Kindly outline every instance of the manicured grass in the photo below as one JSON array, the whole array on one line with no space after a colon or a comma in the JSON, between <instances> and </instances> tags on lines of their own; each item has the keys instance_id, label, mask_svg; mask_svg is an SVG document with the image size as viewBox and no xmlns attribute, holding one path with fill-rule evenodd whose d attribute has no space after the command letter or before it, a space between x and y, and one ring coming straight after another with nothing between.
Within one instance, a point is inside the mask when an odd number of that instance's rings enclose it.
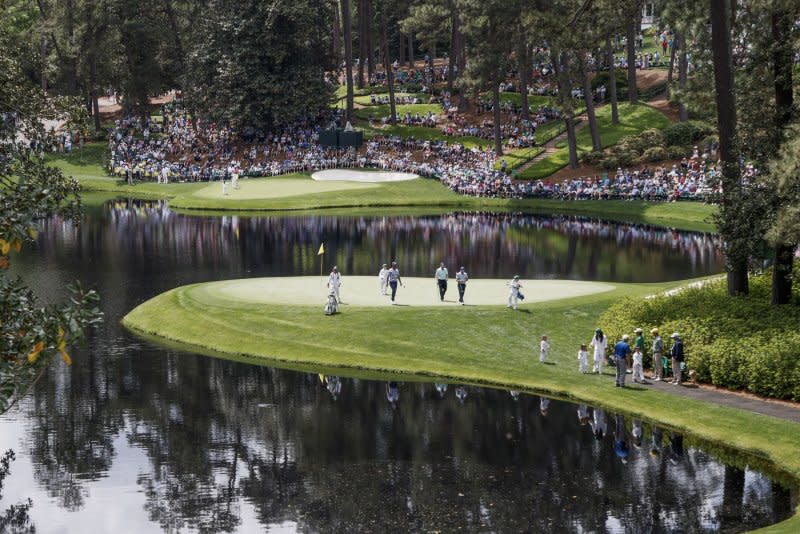
<instances>
[{"instance_id":1,"label":"manicured grass","mask_svg":"<svg viewBox=\"0 0 800 534\"><path fill-rule=\"evenodd\" d=\"M447 136L438 128L433 128L422 126L409 126L399 123L395 125L388 125L380 127L374 126L369 126L366 122L358 125L358 128L363 129L366 137L371 137L375 135L394 136L398 136L404 138L412 137L419 140L441 141L445 141L449 143L461 143L465 148L482 147L491 144L491 140L470 136Z\"/></svg>"},{"instance_id":2,"label":"manicured grass","mask_svg":"<svg viewBox=\"0 0 800 534\"><path fill-rule=\"evenodd\" d=\"M346 306L343 313L333 317L324 317L320 306L248 303L210 290L202 284L177 288L141 305L124 318L123 323L134 331L233 356L247 355L268 365L288 366L316 372L318 368L342 368L337 374L348 374L348 370L399 373L514 389L533 390L629 413L751 454L763 465L773 464L796 481L800 474L800 425L793 423L701 401L678 397L643 386L615 389L608 370L605 376L578 374L575 358L579 343L588 341L603 310L624 296L641 297L677 285L667 284L616 284L612 292L522 306L524 311L514 312L502 306L388 307L377 313L374 308ZM537 362L538 337L547 333L551 343L550 366ZM769 531L779 532L800 526L799 516Z\"/></svg>"},{"instance_id":3,"label":"manicured grass","mask_svg":"<svg viewBox=\"0 0 800 534\"><path fill-rule=\"evenodd\" d=\"M398 104L396 107L396 115L399 122L403 120L406 112L411 113L412 116L418 114L423 117L429 112L438 115L443 112L440 104ZM367 120L370 116L375 120L380 120L381 118L390 116L390 106L386 104L369 106L355 110L355 116L360 119Z\"/></svg>"},{"instance_id":4,"label":"manicured grass","mask_svg":"<svg viewBox=\"0 0 800 534\"><path fill-rule=\"evenodd\" d=\"M611 123L611 106L604 106L597 109L598 128L603 146L607 147L616 144L623 137L640 133L646 129L655 128L663 128L669 125L669 120L659 111L645 104L635 106L625 103L620 103L619 108L620 122L615 125ZM537 162L522 173L520 178L529 179L540 179L545 178L569 164L569 149L565 147L553 154ZM590 130L586 126L577 132L577 145L579 154L590 151L592 147Z\"/></svg>"}]
</instances>

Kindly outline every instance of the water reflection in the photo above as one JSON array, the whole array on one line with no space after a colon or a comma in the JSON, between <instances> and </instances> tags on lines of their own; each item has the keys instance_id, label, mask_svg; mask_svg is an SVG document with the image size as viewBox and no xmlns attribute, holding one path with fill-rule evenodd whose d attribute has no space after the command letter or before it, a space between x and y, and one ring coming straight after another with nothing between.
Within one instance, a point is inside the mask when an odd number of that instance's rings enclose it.
<instances>
[{"instance_id":1,"label":"water reflection","mask_svg":"<svg viewBox=\"0 0 800 534\"><path fill-rule=\"evenodd\" d=\"M323 375L297 373L172 353L151 359L146 351L117 370L120 388L106 391L90 384L102 379L88 369L67 373L62 391L78 409L63 411L44 385L24 406L27 432L2 422L2 446L9 431L24 446L33 468L33 514L39 532L54 531L88 512L101 518L114 512L98 502L100 492L113 502L134 490L143 497L141 508L126 515L132 530L232 532L253 524L272 525L295 522L295 530L311 532L393 530L397 531L472 530L559 532L566 531L656 532L741 531L785 517L790 511L790 494L758 473L726 467L671 432L666 440L659 428L598 409L532 396L458 385L389 382L381 383ZM131 474L124 484L109 487L102 482L120 467ZM39 513L40 505L51 512L46 522ZM73 413L83 413L88 421L82 422ZM48 508L48 495L56 506Z\"/></svg>"},{"instance_id":2,"label":"water reflection","mask_svg":"<svg viewBox=\"0 0 800 534\"><path fill-rule=\"evenodd\" d=\"M92 253L99 261L113 261L115 266L165 272L200 264L224 273L244 275L319 275L318 247L321 241L326 242L326 262L339 265L346 275L376 275L381 264L396 258L402 273L413 276L429 276L441 260L455 269L462 264L473 277L508 277L516 273L528 278L570 278L588 280L652 282L715 274L724 268L720 239L713 234L682 232L652 226L610 223L586 218L506 213L453 213L441 216L336 217L332 216L278 217L198 217L175 214L162 202L118 201L87 217L80 230L67 221L53 220L41 235L42 249L83 255Z\"/></svg>"},{"instance_id":3,"label":"water reflection","mask_svg":"<svg viewBox=\"0 0 800 534\"><path fill-rule=\"evenodd\" d=\"M711 236L581 219L508 214L454 214L432 217L369 217L215 218L182 216L157 203L119 203L88 212L81 227L54 218L39 236L38 251L24 249L13 268L22 269L38 293L59 295L64 283L77 278L100 291L107 320L86 350L76 352L72 368L53 367L16 412L0 417L0 451L14 448L18 457L4 485L0 510L32 497L31 516L39 532L253 532L273 526L302 532L476 530L507 532L741 530L779 520L790 512L790 493L758 473L727 466L643 421L628 421L587 406L576 406L515 391L493 391L464 385L371 382L326 375L294 373L174 352L134 339L119 327L119 319L141 301L179 285L220 278L318 273L318 242L323 239L332 259L349 274L377 274L377 266L396 256L404 274L430 276L440 260L468 267L471 277L552 276L610 280L664 280L711 273L723 267L717 240ZM613 445L624 430L629 463L619 462Z\"/></svg>"}]
</instances>

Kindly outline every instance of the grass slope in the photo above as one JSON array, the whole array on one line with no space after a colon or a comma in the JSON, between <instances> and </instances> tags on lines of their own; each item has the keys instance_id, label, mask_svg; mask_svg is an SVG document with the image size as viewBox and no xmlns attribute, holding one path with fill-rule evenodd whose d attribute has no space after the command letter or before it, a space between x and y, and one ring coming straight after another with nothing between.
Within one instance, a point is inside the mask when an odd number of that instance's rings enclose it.
<instances>
[{"instance_id":1,"label":"grass slope","mask_svg":"<svg viewBox=\"0 0 800 534\"><path fill-rule=\"evenodd\" d=\"M620 122L615 125L611 123L611 106L600 107L596 111L599 131L603 147L607 147L618 143L620 139L626 136L638 134L647 129L654 128L664 128L669 124L669 120L659 111L645 104L633 105L626 103L619 103L619 114ZM566 146L532 165L520 174L520 178L529 179L542 179L565 167L569 162L569 152ZM576 136L579 155L584 152L590 151L592 147L591 136L588 126L578 131Z\"/></svg>"},{"instance_id":2,"label":"grass slope","mask_svg":"<svg viewBox=\"0 0 800 534\"><path fill-rule=\"evenodd\" d=\"M123 323L136 332L234 356L247 355L266 364L293 367L315 372L320 368L350 368L361 373L386 371L516 389L529 389L626 412L749 453L763 468L772 465L794 479L800 478L800 425L705 402L677 397L642 386L615 389L609 376L579 375L574 357L580 342L588 342L598 317L610 304L624 296L644 296L676 284L620 284L611 292L526 306L518 313L501 306L448 307L444 309L387 306L381 313L372 308L348 307L343 314L325 318L320 306L296 306L244 303L199 285L177 288L140 305L124 318ZM542 333L550 336L552 365L543 365L537 362L537 340ZM800 515L762 532L798 532Z\"/></svg>"}]
</instances>

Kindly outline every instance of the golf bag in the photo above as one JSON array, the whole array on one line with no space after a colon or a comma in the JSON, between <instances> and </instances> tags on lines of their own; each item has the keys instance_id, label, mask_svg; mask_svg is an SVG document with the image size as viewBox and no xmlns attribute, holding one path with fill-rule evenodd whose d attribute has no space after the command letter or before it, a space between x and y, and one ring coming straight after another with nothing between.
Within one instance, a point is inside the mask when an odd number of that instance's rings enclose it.
<instances>
[{"instance_id":1,"label":"golf bag","mask_svg":"<svg viewBox=\"0 0 800 534\"><path fill-rule=\"evenodd\" d=\"M324 307L325 315L332 315L338 313L338 303L336 299L335 295L332 291L328 296L328 300Z\"/></svg>"}]
</instances>

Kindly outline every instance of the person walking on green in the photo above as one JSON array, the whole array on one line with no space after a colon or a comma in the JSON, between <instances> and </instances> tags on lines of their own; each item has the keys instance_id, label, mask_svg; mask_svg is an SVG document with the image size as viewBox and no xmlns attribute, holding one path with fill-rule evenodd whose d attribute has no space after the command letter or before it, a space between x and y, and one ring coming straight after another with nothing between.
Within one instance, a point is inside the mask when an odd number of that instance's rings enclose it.
<instances>
[{"instance_id":1,"label":"person walking on green","mask_svg":"<svg viewBox=\"0 0 800 534\"><path fill-rule=\"evenodd\" d=\"M459 302L461 305L465 305L464 300L464 296L466 288L467 281L469 280L468 274L466 273L465 269L462 265L460 269L455 275L459 294Z\"/></svg>"},{"instance_id":2,"label":"person walking on green","mask_svg":"<svg viewBox=\"0 0 800 534\"><path fill-rule=\"evenodd\" d=\"M447 284L449 273L443 262L441 262L439 268L435 272L435 280L437 284L439 292L440 301L444 302L444 297L446 293L447 289Z\"/></svg>"}]
</instances>

